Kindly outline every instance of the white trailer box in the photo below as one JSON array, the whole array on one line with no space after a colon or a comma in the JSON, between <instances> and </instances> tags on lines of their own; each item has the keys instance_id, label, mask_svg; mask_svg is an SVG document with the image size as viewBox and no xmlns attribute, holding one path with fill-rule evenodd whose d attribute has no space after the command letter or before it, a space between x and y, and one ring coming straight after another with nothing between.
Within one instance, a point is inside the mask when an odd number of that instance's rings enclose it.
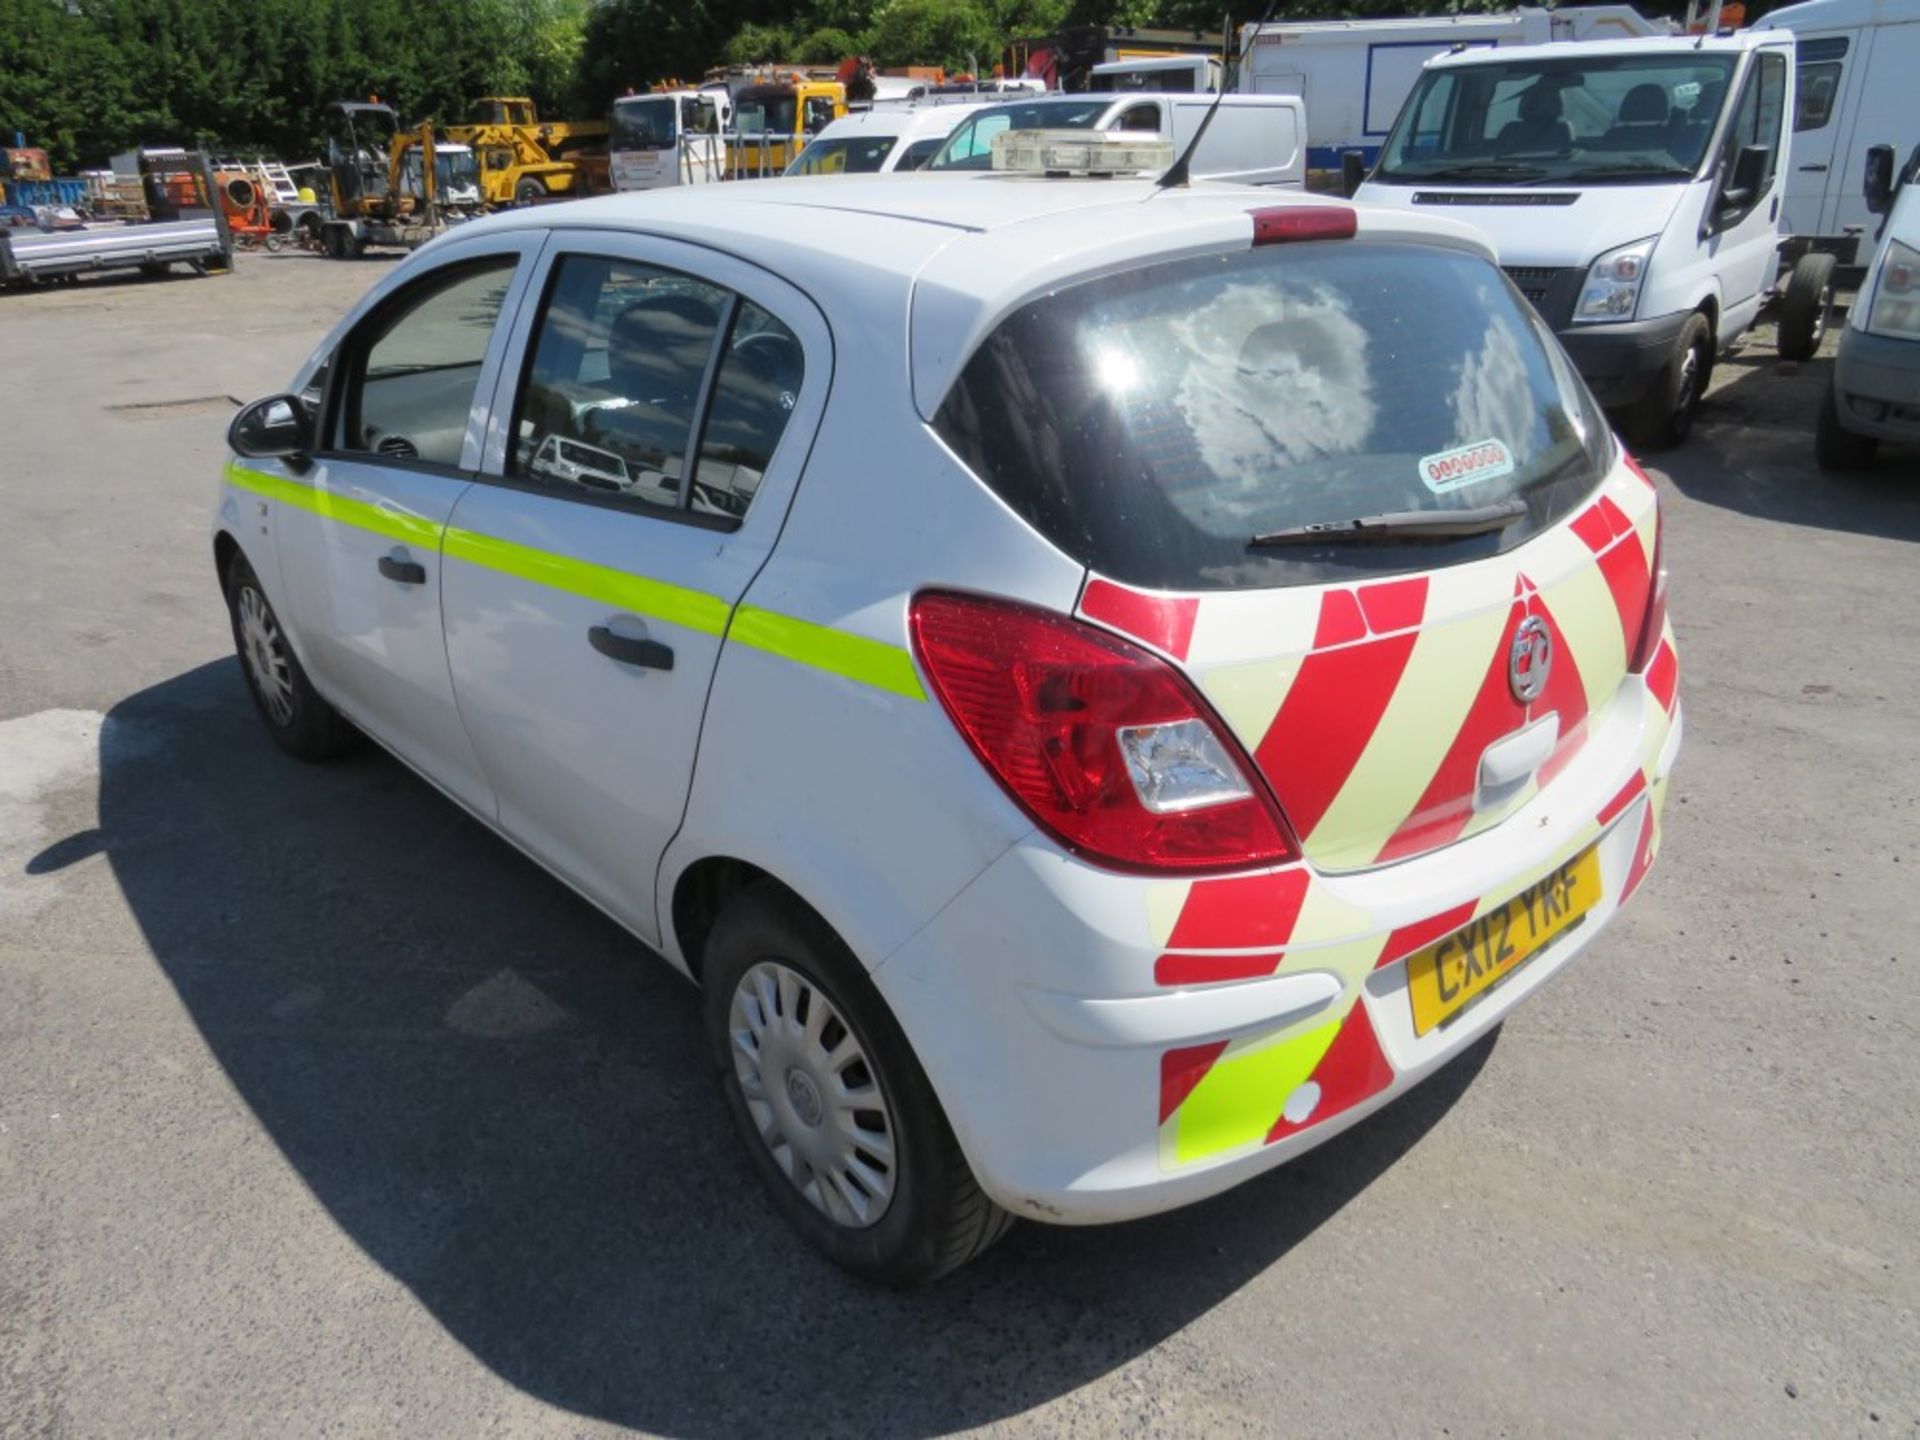
<instances>
[{"instance_id":1,"label":"white trailer box","mask_svg":"<svg viewBox=\"0 0 1920 1440\"><path fill-rule=\"evenodd\" d=\"M1371 166L1426 60L1459 48L1497 47L1560 41L1607 40L1674 33L1669 22L1648 20L1629 5L1598 5L1556 9L1526 8L1505 13L1404 19L1268 23L1241 27L1243 54L1237 88L1246 93L1297 95L1305 102L1309 125L1307 161L1309 172L1340 170L1344 151L1359 150Z\"/></svg>"},{"instance_id":2,"label":"white trailer box","mask_svg":"<svg viewBox=\"0 0 1920 1440\"><path fill-rule=\"evenodd\" d=\"M1867 150L1886 143L1905 156L1920 139L1920 107L1913 95L1920 78L1920 0L1810 0L1769 13L1755 28L1791 30L1797 40L1797 94L1785 207L1787 230L1839 255L1843 265L1857 262L1860 232L1872 225L1862 186Z\"/></svg>"}]
</instances>

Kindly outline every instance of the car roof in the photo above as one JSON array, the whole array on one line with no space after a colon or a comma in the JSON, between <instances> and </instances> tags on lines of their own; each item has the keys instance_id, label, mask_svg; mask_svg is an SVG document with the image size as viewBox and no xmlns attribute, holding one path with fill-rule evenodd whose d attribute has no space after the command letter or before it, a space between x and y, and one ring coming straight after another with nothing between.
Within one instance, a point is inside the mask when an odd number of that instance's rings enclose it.
<instances>
[{"instance_id":1,"label":"car roof","mask_svg":"<svg viewBox=\"0 0 1920 1440\"><path fill-rule=\"evenodd\" d=\"M948 133L968 117L987 107L985 103L973 104L946 104L922 106L892 105L851 113L832 122L817 134L815 140L836 139L862 134L877 136L891 135L918 138L927 135Z\"/></svg>"},{"instance_id":2,"label":"car roof","mask_svg":"<svg viewBox=\"0 0 1920 1440\"><path fill-rule=\"evenodd\" d=\"M634 192L511 211L458 227L433 246L521 229L600 230L657 236L731 255L779 276L809 295L825 313L850 323L866 309L868 334L900 333L897 320L870 314L873 306L912 306L911 366L916 403L930 416L966 357L997 319L1046 288L1164 258L1213 252L1253 243L1253 211L1302 206L1352 207L1362 239L1397 238L1439 245L1492 259L1490 244L1478 230L1451 217L1364 206L1321 195L1203 182L1161 191L1150 178L1063 179L987 172L799 177Z\"/></svg>"},{"instance_id":3,"label":"car roof","mask_svg":"<svg viewBox=\"0 0 1920 1440\"><path fill-rule=\"evenodd\" d=\"M1425 64L1428 69L1451 68L1456 66L1547 59L1608 58L1699 53L1740 53L1771 45L1781 45L1789 41L1790 32L1744 30L1733 33L1713 36L1634 37L1616 40L1559 41L1533 45L1467 49L1436 56Z\"/></svg>"}]
</instances>

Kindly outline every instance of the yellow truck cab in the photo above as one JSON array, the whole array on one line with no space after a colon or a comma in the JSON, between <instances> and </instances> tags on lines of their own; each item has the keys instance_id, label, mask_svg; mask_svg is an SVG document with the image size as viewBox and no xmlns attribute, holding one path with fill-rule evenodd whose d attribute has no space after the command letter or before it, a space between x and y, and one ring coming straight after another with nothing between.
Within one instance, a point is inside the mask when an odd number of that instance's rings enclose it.
<instances>
[{"instance_id":1,"label":"yellow truck cab","mask_svg":"<svg viewBox=\"0 0 1920 1440\"><path fill-rule=\"evenodd\" d=\"M779 176L819 131L847 113L845 86L839 82L789 74L747 85L734 94L734 132L728 146L728 178L757 178Z\"/></svg>"}]
</instances>

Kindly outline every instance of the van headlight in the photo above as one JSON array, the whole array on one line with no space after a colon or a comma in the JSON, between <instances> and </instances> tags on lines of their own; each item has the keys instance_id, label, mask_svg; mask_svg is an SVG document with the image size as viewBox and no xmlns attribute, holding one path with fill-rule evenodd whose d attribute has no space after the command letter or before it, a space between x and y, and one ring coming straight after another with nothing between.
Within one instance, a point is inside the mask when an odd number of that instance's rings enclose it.
<instances>
[{"instance_id":1,"label":"van headlight","mask_svg":"<svg viewBox=\"0 0 1920 1440\"><path fill-rule=\"evenodd\" d=\"M1888 251L1882 264L1866 326L1869 333L1898 338L1920 340L1920 251L1897 241L1889 241Z\"/></svg>"},{"instance_id":2,"label":"van headlight","mask_svg":"<svg viewBox=\"0 0 1920 1440\"><path fill-rule=\"evenodd\" d=\"M1645 272L1657 237L1649 237L1604 253L1592 263L1572 318L1574 324L1630 320L1636 311Z\"/></svg>"}]
</instances>

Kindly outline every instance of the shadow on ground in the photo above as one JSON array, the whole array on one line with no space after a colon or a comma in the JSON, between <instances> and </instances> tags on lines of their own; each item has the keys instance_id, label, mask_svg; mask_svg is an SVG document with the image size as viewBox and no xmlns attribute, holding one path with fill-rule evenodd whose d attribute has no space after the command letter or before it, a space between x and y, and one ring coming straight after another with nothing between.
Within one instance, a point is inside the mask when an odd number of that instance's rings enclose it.
<instances>
[{"instance_id":1,"label":"shadow on ground","mask_svg":"<svg viewBox=\"0 0 1920 1440\"><path fill-rule=\"evenodd\" d=\"M695 992L640 946L382 754L370 749L334 767L309 768L284 759L260 733L234 662L208 664L128 699L112 712L104 738L99 828L60 840L32 862L41 873L103 848L152 950L211 1049L272 1140L342 1229L484 1363L525 1392L584 1415L689 1437L805 1432L931 1435L1017 1413L1082 1386L1165 1339L1279 1260L1421 1139L1473 1080L1494 1045L1491 1037L1420 1090L1315 1154L1198 1209L1124 1227L1069 1232L1024 1225L976 1265L930 1290L900 1295L855 1284L805 1253L763 1199L732 1133L701 1044Z\"/></svg>"},{"instance_id":2,"label":"shadow on ground","mask_svg":"<svg viewBox=\"0 0 1920 1440\"><path fill-rule=\"evenodd\" d=\"M1825 473L1816 468L1813 430L1833 369L1830 357L1789 366L1777 360L1770 343L1749 342L1717 363L1713 390L1704 401L1693 433L1680 448L1644 457L1648 465L1665 473L1686 497L1751 516L1793 524L1908 541L1920 540L1920 449L1883 445L1873 467L1857 473ZM1822 348L1831 356L1832 339Z\"/></svg>"}]
</instances>

